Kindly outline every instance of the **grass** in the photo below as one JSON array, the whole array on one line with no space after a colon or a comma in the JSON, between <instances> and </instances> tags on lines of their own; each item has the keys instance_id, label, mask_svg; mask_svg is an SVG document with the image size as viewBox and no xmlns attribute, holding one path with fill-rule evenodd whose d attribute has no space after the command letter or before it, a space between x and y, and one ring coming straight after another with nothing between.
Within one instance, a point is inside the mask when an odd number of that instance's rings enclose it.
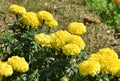
<instances>
[{"instance_id":1,"label":"grass","mask_svg":"<svg viewBox=\"0 0 120 81\"><path fill-rule=\"evenodd\" d=\"M71 22L77 21L75 22L80 22L84 23L84 21L83 21L86 16L90 17L93 20L100 19L100 17L93 11L91 11L89 7L85 5L85 4L84 0L34 0L36 1L30 0L7 0L1 0L0 3L0 24L2 24L3 17L9 14L8 9L11 4L18 4L23 6L28 10L26 11L31 11L38 12L40 10L46 10L52 13L56 19L59 23L59 27L52 31L54 31L62 29L66 29L68 24ZM86 24L87 29L87 33L83 35L84 39L86 43L86 49L88 54L90 54L97 51L100 48L109 47L115 49L115 50L119 55L120 53L120 48L119 50L120 44L120 39L115 39L114 36L114 29L111 29L110 26L107 25L103 22L99 24L93 24L95 23L90 24Z\"/></svg>"}]
</instances>

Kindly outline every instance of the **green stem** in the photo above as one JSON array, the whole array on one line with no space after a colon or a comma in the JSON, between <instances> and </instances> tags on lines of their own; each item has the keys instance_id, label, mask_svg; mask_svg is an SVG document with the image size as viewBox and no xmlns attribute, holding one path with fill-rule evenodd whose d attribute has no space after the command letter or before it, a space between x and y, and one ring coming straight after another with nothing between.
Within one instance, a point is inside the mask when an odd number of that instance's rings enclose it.
<instances>
[{"instance_id":1,"label":"green stem","mask_svg":"<svg viewBox=\"0 0 120 81\"><path fill-rule=\"evenodd\" d=\"M49 33L51 28L52 27L49 27L47 33Z\"/></svg>"},{"instance_id":2,"label":"green stem","mask_svg":"<svg viewBox=\"0 0 120 81\"><path fill-rule=\"evenodd\" d=\"M16 20L18 20L19 16L18 18L18 14L16 14Z\"/></svg>"},{"instance_id":3,"label":"green stem","mask_svg":"<svg viewBox=\"0 0 120 81\"><path fill-rule=\"evenodd\" d=\"M45 21L44 19L42 22L42 28L43 28Z\"/></svg>"}]
</instances>

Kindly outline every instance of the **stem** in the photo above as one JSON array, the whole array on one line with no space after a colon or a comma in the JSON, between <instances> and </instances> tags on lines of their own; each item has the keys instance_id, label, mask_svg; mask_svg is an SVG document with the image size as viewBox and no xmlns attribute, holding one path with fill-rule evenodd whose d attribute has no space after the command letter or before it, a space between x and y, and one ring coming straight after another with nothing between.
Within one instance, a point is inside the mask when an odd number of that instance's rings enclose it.
<instances>
[{"instance_id":1,"label":"stem","mask_svg":"<svg viewBox=\"0 0 120 81\"><path fill-rule=\"evenodd\" d=\"M51 28L50 26L47 32L48 33L49 33Z\"/></svg>"},{"instance_id":2,"label":"stem","mask_svg":"<svg viewBox=\"0 0 120 81\"><path fill-rule=\"evenodd\" d=\"M45 21L44 19L42 22L42 28L43 28Z\"/></svg>"},{"instance_id":3,"label":"stem","mask_svg":"<svg viewBox=\"0 0 120 81\"><path fill-rule=\"evenodd\" d=\"M19 16L18 18L18 14L16 14L16 20L18 20Z\"/></svg>"},{"instance_id":4,"label":"stem","mask_svg":"<svg viewBox=\"0 0 120 81\"><path fill-rule=\"evenodd\" d=\"M46 20L42 20L42 24L40 28L41 31L43 31L43 28L45 21Z\"/></svg>"}]
</instances>

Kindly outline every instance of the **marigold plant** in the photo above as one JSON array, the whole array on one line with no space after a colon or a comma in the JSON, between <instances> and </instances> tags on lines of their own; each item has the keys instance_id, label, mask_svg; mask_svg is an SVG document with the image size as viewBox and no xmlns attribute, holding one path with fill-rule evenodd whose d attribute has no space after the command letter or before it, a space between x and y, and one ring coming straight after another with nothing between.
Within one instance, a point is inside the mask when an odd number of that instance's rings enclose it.
<instances>
[{"instance_id":1,"label":"marigold plant","mask_svg":"<svg viewBox=\"0 0 120 81\"><path fill-rule=\"evenodd\" d=\"M24 7L17 5L11 5L9 9L9 11L15 15L16 16L15 20L14 20L9 23L4 22L6 27L7 25L8 29L0 40L0 54L4 57L0 58L0 81L111 81L115 79L114 81L118 81L120 74L120 59L118 58L118 54L112 49L108 48L104 48L100 49L96 52L89 55L86 51L85 47L87 43L83 40L81 35L85 33L86 31L86 26L81 22L72 22L68 24L67 29L61 30L51 31L52 28L59 27L58 22L55 18L54 18L52 13L45 10L40 10L35 12L31 11L31 12L27 11Z\"/></svg>"}]
</instances>

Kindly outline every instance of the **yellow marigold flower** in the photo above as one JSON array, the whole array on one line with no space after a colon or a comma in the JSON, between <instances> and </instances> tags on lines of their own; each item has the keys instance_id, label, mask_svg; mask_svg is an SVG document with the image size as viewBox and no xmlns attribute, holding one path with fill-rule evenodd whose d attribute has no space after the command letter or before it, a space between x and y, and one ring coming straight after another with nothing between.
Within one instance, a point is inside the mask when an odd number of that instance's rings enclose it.
<instances>
[{"instance_id":1,"label":"yellow marigold flower","mask_svg":"<svg viewBox=\"0 0 120 81\"><path fill-rule=\"evenodd\" d=\"M20 20L24 25L31 26L33 28L38 28L38 26L42 23L40 23L36 13L32 12L25 12L27 13L22 14L22 16Z\"/></svg>"},{"instance_id":2,"label":"yellow marigold flower","mask_svg":"<svg viewBox=\"0 0 120 81\"><path fill-rule=\"evenodd\" d=\"M65 76L61 78L60 81L68 81L69 79Z\"/></svg>"},{"instance_id":3,"label":"yellow marigold flower","mask_svg":"<svg viewBox=\"0 0 120 81\"><path fill-rule=\"evenodd\" d=\"M76 55L80 53L81 51L81 50L78 45L74 44L67 44L63 47L62 48L63 54L67 55L68 56L72 55Z\"/></svg>"},{"instance_id":4,"label":"yellow marigold flower","mask_svg":"<svg viewBox=\"0 0 120 81\"><path fill-rule=\"evenodd\" d=\"M96 53L99 55L103 58L105 59L106 58L111 58L118 59L118 57L117 53L113 50L109 48L105 48L101 49L98 49L100 50Z\"/></svg>"},{"instance_id":5,"label":"yellow marigold flower","mask_svg":"<svg viewBox=\"0 0 120 81\"><path fill-rule=\"evenodd\" d=\"M72 22L74 23L70 23L68 26L68 31L72 34L77 35L81 35L85 33L86 32L86 28L84 24L82 23L76 22Z\"/></svg>"},{"instance_id":6,"label":"yellow marigold flower","mask_svg":"<svg viewBox=\"0 0 120 81\"><path fill-rule=\"evenodd\" d=\"M69 42L67 43L72 43L78 45L81 49L82 51L85 47L85 43L81 37L76 35L71 35L71 38Z\"/></svg>"},{"instance_id":7,"label":"yellow marigold flower","mask_svg":"<svg viewBox=\"0 0 120 81\"><path fill-rule=\"evenodd\" d=\"M38 14L37 14L39 19L42 20L49 21L54 19L52 14L50 12L43 10L44 11L39 11Z\"/></svg>"},{"instance_id":8,"label":"yellow marigold flower","mask_svg":"<svg viewBox=\"0 0 120 81\"><path fill-rule=\"evenodd\" d=\"M93 76L93 77L98 74L100 73L100 66L99 62L92 60L86 60L88 61L84 61L78 65L78 67L80 74L85 75L83 76L89 75Z\"/></svg>"},{"instance_id":9,"label":"yellow marigold flower","mask_svg":"<svg viewBox=\"0 0 120 81\"><path fill-rule=\"evenodd\" d=\"M13 68L13 70L20 72L25 72L29 70L29 65L25 60L23 57L13 56L12 57L8 59L7 63L11 65Z\"/></svg>"},{"instance_id":10,"label":"yellow marigold flower","mask_svg":"<svg viewBox=\"0 0 120 81\"><path fill-rule=\"evenodd\" d=\"M56 49L57 50L58 50L62 47L69 41L71 34L69 32L61 30L60 30L56 32L51 34L52 42L51 43L52 47Z\"/></svg>"},{"instance_id":11,"label":"yellow marigold flower","mask_svg":"<svg viewBox=\"0 0 120 81\"><path fill-rule=\"evenodd\" d=\"M34 39L36 43L41 45L44 46L51 47L51 42L52 40L50 35L46 35L43 33L42 33L35 35L35 38Z\"/></svg>"},{"instance_id":12,"label":"yellow marigold flower","mask_svg":"<svg viewBox=\"0 0 120 81\"><path fill-rule=\"evenodd\" d=\"M116 75L120 68L120 60L116 59L108 58L104 60L103 60L100 65L101 65L101 71L103 71L109 74L115 75L115 73Z\"/></svg>"},{"instance_id":13,"label":"yellow marigold flower","mask_svg":"<svg viewBox=\"0 0 120 81\"><path fill-rule=\"evenodd\" d=\"M19 5L14 4L10 6L9 9L9 10L11 13L20 15L26 12L26 10L23 6L19 6Z\"/></svg>"},{"instance_id":14,"label":"yellow marigold flower","mask_svg":"<svg viewBox=\"0 0 120 81\"><path fill-rule=\"evenodd\" d=\"M6 76L7 77L12 75L13 74L13 70L11 65L7 64L7 62L0 62L0 75L2 76Z\"/></svg>"},{"instance_id":15,"label":"yellow marigold flower","mask_svg":"<svg viewBox=\"0 0 120 81\"><path fill-rule=\"evenodd\" d=\"M54 19L53 20L47 21L45 21L45 25L49 27L57 27L58 26L58 22Z\"/></svg>"},{"instance_id":16,"label":"yellow marigold flower","mask_svg":"<svg viewBox=\"0 0 120 81\"><path fill-rule=\"evenodd\" d=\"M99 56L97 54L93 53L92 55L91 53L88 59L89 60L94 60L98 62L99 62Z\"/></svg>"},{"instance_id":17,"label":"yellow marigold flower","mask_svg":"<svg viewBox=\"0 0 120 81\"><path fill-rule=\"evenodd\" d=\"M0 77L0 81L2 81L3 76L1 74Z\"/></svg>"}]
</instances>

